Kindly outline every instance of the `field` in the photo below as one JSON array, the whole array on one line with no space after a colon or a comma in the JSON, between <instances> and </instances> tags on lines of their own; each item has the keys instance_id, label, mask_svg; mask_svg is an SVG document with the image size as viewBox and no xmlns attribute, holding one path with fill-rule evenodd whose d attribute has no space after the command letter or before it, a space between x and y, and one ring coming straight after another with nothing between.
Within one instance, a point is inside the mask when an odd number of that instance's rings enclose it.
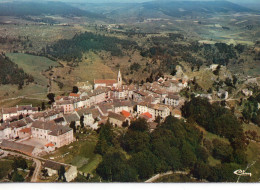
<instances>
[{"instance_id":1,"label":"field","mask_svg":"<svg viewBox=\"0 0 260 190\"><path fill-rule=\"evenodd\" d=\"M15 107L17 105L32 105L34 107L41 107L43 101L44 103L45 101L45 105L47 108L48 104L47 105L48 101L46 98L46 100L42 99L43 100L36 99L20 98L16 99L3 101L1 102L0 100L0 110L1 108L10 107Z\"/></svg>"},{"instance_id":2,"label":"field","mask_svg":"<svg viewBox=\"0 0 260 190\"><path fill-rule=\"evenodd\" d=\"M93 84L95 78L96 79L116 79L117 74L118 73L113 71L110 67L106 66L104 61L96 54L92 52L91 52L84 54L84 60L76 67L72 67L66 66L66 63L64 63L65 66L61 68L54 68L53 71L53 78L58 81L64 84L63 91L70 91L74 85L78 82L84 82L88 81Z\"/></svg>"},{"instance_id":3,"label":"field","mask_svg":"<svg viewBox=\"0 0 260 190\"><path fill-rule=\"evenodd\" d=\"M34 77L35 81L37 84L42 86L43 87L47 85L48 81L48 79L42 75L42 72L49 68L50 67L54 67L59 66L59 64L44 57L30 55L26 54L18 53L9 53L7 54L6 54L10 59L20 67L27 73L32 75Z\"/></svg>"},{"instance_id":4,"label":"field","mask_svg":"<svg viewBox=\"0 0 260 190\"><path fill-rule=\"evenodd\" d=\"M39 100L46 100L46 95L48 91L48 90L47 86L49 82L47 77L50 77L48 76L44 76L45 72L45 70L49 68L50 67L55 67L59 66L59 64L44 57L30 55L26 54L18 53L7 53L6 55L21 68L27 73L33 76L34 78L34 82L27 85L25 84L21 90L18 90L18 87L15 85L4 85L0 86L0 99L10 99L14 97L16 98L20 96L24 98L26 97L35 98ZM52 86L57 86L57 84L52 82Z\"/></svg>"},{"instance_id":5,"label":"field","mask_svg":"<svg viewBox=\"0 0 260 190\"><path fill-rule=\"evenodd\" d=\"M6 176L7 176L8 173L12 170L12 166L11 166L13 161L12 160L2 159L0 161L0 180L1 180Z\"/></svg>"},{"instance_id":6,"label":"field","mask_svg":"<svg viewBox=\"0 0 260 190\"><path fill-rule=\"evenodd\" d=\"M101 156L94 153L95 145L96 147L97 138L95 135L91 135L83 137L83 135L82 135L79 140L78 142L74 142L67 146L65 146L46 156L43 158L49 159L53 156L55 161L71 164L77 166L78 170L85 173L92 173L101 161L102 157Z\"/></svg>"}]
</instances>

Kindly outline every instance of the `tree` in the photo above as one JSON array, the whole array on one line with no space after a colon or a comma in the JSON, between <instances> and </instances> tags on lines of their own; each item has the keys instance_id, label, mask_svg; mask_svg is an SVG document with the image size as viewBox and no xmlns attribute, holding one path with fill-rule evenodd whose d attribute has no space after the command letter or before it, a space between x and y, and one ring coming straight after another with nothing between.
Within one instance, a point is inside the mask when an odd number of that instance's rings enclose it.
<instances>
[{"instance_id":1,"label":"tree","mask_svg":"<svg viewBox=\"0 0 260 190\"><path fill-rule=\"evenodd\" d=\"M196 178L200 180L205 179L207 179L210 173L210 170L209 166L202 162L197 162L194 166L192 170L191 169L191 174Z\"/></svg>"},{"instance_id":2,"label":"tree","mask_svg":"<svg viewBox=\"0 0 260 190\"><path fill-rule=\"evenodd\" d=\"M70 126L70 128L72 128L74 133L76 133L76 122L75 121L71 121Z\"/></svg>"},{"instance_id":3,"label":"tree","mask_svg":"<svg viewBox=\"0 0 260 190\"><path fill-rule=\"evenodd\" d=\"M162 117L158 116L156 117L154 122L158 123L159 124L160 124L161 118Z\"/></svg>"},{"instance_id":4,"label":"tree","mask_svg":"<svg viewBox=\"0 0 260 190\"><path fill-rule=\"evenodd\" d=\"M24 182L24 180L23 176L19 174L17 170L16 170L13 172L12 179L10 179L14 182Z\"/></svg>"},{"instance_id":5,"label":"tree","mask_svg":"<svg viewBox=\"0 0 260 190\"><path fill-rule=\"evenodd\" d=\"M35 169L35 167L31 166L29 168L29 177L31 177L32 176Z\"/></svg>"},{"instance_id":6,"label":"tree","mask_svg":"<svg viewBox=\"0 0 260 190\"><path fill-rule=\"evenodd\" d=\"M50 176L48 174L48 170L46 169L42 169L41 172L42 172L42 176L46 178L46 177Z\"/></svg>"},{"instance_id":7,"label":"tree","mask_svg":"<svg viewBox=\"0 0 260 190\"><path fill-rule=\"evenodd\" d=\"M80 117L80 122L81 128L84 128L84 115Z\"/></svg>"},{"instance_id":8,"label":"tree","mask_svg":"<svg viewBox=\"0 0 260 190\"><path fill-rule=\"evenodd\" d=\"M73 93L77 94L79 90L77 86L73 86L73 88L72 93Z\"/></svg>"},{"instance_id":9,"label":"tree","mask_svg":"<svg viewBox=\"0 0 260 190\"><path fill-rule=\"evenodd\" d=\"M130 165L135 168L138 173L139 178L143 180L143 179L147 179L153 175L155 171L156 165L158 161L158 160L154 154L148 150L147 149L142 151L141 151L133 155L129 162L130 162Z\"/></svg>"},{"instance_id":10,"label":"tree","mask_svg":"<svg viewBox=\"0 0 260 190\"><path fill-rule=\"evenodd\" d=\"M173 75L174 77L177 72L176 67L174 68L173 69L171 73L172 77Z\"/></svg>"},{"instance_id":11,"label":"tree","mask_svg":"<svg viewBox=\"0 0 260 190\"><path fill-rule=\"evenodd\" d=\"M59 170L58 171L59 176L59 180L64 180L62 181L66 182L65 172L66 172L64 165L61 165Z\"/></svg>"},{"instance_id":12,"label":"tree","mask_svg":"<svg viewBox=\"0 0 260 190\"><path fill-rule=\"evenodd\" d=\"M131 125L130 126L127 132L122 139L121 145L123 149L127 151L128 152L138 152L148 148L150 144L150 137L149 132L145 132L132 130L130 129Z\"/></svg>"},{"instance_id":13,"label":"tree","mask_svg":"<svg viewBox=\"0 0 260 190\"><path fill-rule=\"evenodd\" d=\"M196 157L192 149L192 146L189 144L185 142L182 147L180 151L181 151L181 160L184 168L188 168L193 167L193 166L196 162Z\"/></svg>"},{"instance_id":14,"label":"tree","mask_svg":"<svg viewBox=\"0 0 260 190\"><path fill-rule=\"evenodd\" d=\"M47 96L47 97L49 100L49 104L51 104L55 102L55 94L53 93L49 93Z\"/></svg>"},{"instance_id":15,"label":"tree","mask_svg":"<svg viewBox=\"0 0 260 190\"><path fill-rule=\"evenodd\" d=\"M44 111L46 109L45 102L42 102L41 106L41 110Z\"/></svg>"},{"instance_id":16,"label":"tree","mask_svg":"<svg viewBox=\"0 0 260 190\"><path fill-rule=\"evenodd\" d=\"M138 118L137 120L131 122L130 127L129 125L129 130L136 131L138 131L143 132L148 131L149 127L148 128L148 124L146 120L142 118Z\"/></svg>"},{"instance_id":17,"label":"tree","mask_svg":"<svg viewBox=\"0 0 260 190\"><path fill-rule=\"evenodd\" d=\"M21 113L19 116L19 120L22 120L23 119L23 115Z\"/></svg>"},{"instance_id":18,"label":"tree","mask_svg":"<svg viewBox=\"0 0 260 190\"><path fill-rule=\"evenodd\" d=\"M221 68L221 65L216 66L218 67L213 71L213 74L218 76Z\"/></svg>"},{"instance_id":19,"label":"tree","mask_svg":"<svg viewBox=\"0 0 260 190\"><path fill-rule=\"evenodd\" d=\"M110 147L114 146L113 139L114 139L114 135L112 129L112 127L111 122L110 124L108 120L107 123L105 125L101 126L100 130L99 135L98 141L96 146L94 152L100 154L100 155L104 155L108 149Z\"/></svg>"},{"instance_id":20,"label":"tree","mask_svg":"<svg viewBox=\"0 0 260 190\"><path fill-rule=\"evenodd\" d=\"M233 163L223 163L225 164L220 164L216 166L210 168L209 177L208 175L208 180L211 182L236 182L237 180L237 176L236 174L235 176L233 172L240 168L241 168L241 166L237 164Z\"/></svg>"},{"instance_id":21,"label":"tree","mask_svg":"<svg viewBox=\"0 0 260 190\"><path fill-rule=\"evenodd\" d=\"M102 161L98 166L96 170L97 174L102 177L103 180L115 182L132 182L137 181L137 174L136 170L129 165L125 157L122 153L118 151L113 151L115 152L111 152L105 155L104 156Z\"/></svg>"},{"instance_id":22,"label":"tree","mask_svg":"<svg viewBox=\"0 0 260 190\"><path fill-rule=\"evenodd\" d=\"M14 163L13 161L12 166L13 170L17 170L17 168L20 168L24 170L25 169L28 167L27 164L26 160L24 158L20 157L16 158L14 158Z\"/></svg>"},{"instance_id":23,"label":"tree","mask_svg":"<svg viewBox=\"0 0 260 190\"><path fill-rule=\"evenodd\" d=\"M122 123L122 127L128 127L129 125L129 121L127 120Z\"/></svg>"},{"instance_id":24,"label":"tree","mask_svg":"<svg viewBox=\"0 0 260 190\"><path fill-rule=\"evenodd\" d=\"M213 150L213 156L215 159L219 159L223 162L229 162L231 159L232 154L233 150L231 146L227 143L225 143L217 139L214 139L213 142L214 149Z\"/></svg>"},{"instance_id":25,"label":"tree","mask_svg":"<svg viewBox=\"0 0 260 190\"><path fill-rule=\"evenodd\" d=\"M197 158L205 163L209 162L208 161L209 153L207 149L201 146L198 146L196 150L196 154Z\"/></svg>"}]
</instances>

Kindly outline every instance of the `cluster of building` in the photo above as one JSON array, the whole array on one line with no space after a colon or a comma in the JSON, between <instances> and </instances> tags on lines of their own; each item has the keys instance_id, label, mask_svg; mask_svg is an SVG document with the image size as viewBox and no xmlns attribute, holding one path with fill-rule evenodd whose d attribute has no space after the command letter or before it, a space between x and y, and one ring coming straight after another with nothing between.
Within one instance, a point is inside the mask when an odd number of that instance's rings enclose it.
<instances>
[{"instance_id":1,"label":"cluster of building","mask_svg":"<svg viewBox=\"0 0 260 190\"><path fill-rule=\"evenodd\" d=\"M74 141L73 133L73 129L68 126L74 121L76 126L80 126L96 129L103 123L109 121L115 126L129 126L131 121L140 117L146 119L152 130L156 127L155 119L159 118L162 120L171 115L181 119L181 113L180 108L185 101L178 95L180 90L187 87L188 82L169 75L159 79L152 83L146 83L141 86L132 85L123 85L122 77L119 71L117 80L111 79L102 79L94 80L94 88L89 82L77 84L79 89L79 93L71 93L67 96L58 96L50 109L43 111L39 111L38 108L30 106L19 106L11 108L6 108L2 109L2 122L0 125L0 140L14 141L22 143L23 139L28 139L32 138L41 140L46 143L41 149L36 151L38 155L42 151L49 152L65 145L69 144Z\"/></svg>"},{"instance_id":2,"label":"cluster of building","mask_svg":"<svg viewBox=\"0 0 260 190\"><path fill-rule=\"evenodd\" d=\"M145 83L141 86L133 85L125 85L123 84L121 72L119 71L117 79L100 79L94 80L94 87L89 82L83 83L78 83L79 92L69 94L69 96L57 97L53 107L56 109L64 109L64 115L64 124L67 124L75 120L77 126L83 121L84 125L96 130L100 124L105 122L108 120L115 126L121 127L122 125L126 126L130 124L131 120L141 117L145 119L154 127L156 118L165 119L167 116L172 115L178 118L181 118L181 114L180 107L183 105L184 101L179 95L180 91L188 86L188 81L174 77L175 76L168 75L152 83Z\"/></svg>"}]
</instances>

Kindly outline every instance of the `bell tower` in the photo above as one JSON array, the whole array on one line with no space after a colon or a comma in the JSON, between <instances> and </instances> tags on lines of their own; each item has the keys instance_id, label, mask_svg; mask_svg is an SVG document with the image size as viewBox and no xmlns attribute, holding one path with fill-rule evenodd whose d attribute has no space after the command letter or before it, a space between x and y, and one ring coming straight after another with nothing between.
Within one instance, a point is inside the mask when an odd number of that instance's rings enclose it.
<instances>
[{"instance_id":1,"label":"bell tower","mask_svg":"<svg viewBox=\"0 0 260 190\"><path fill-rule=\"evenodd\" d=\"M118 88L121 88L122 86L122 78L121 73L119 68L118 77Z\"/></svg>"}]
</instances>

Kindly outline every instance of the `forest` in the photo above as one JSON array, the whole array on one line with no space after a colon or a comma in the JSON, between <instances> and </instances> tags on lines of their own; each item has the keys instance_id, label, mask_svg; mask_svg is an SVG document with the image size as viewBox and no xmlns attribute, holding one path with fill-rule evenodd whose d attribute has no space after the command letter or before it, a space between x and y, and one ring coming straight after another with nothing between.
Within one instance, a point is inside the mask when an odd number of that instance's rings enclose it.
<instances>
[{"instance_id":1,"label":"forest","mask_svg":"<svg viewBox=\"0 0 260 190\"><path fill-rule=\"evenodd\" d=\"M189 171L189 176L193 176L198 180L205 180L211 182L235 182L236 176L230 174L237 169L244 166L247 162L245 153L247 141L246 140L240 124L234 115L227 109L217 104L211 105L207 99L193 98L191 101L186 103L182 110L183 114L187 118L187 122L177 119L172 116L168 116L163 123L158 122L158 126L153 132L149 132L149 126L145 120L139 119L132 121L125 134L118 136L112 132L112 125L108 122L102 126L99 132L99 139L96 147L95 152L103 156L103 160L96 169L97 174L105 181L122 182L141 182L146 180L158 173L163 173L169 171ZM197 124L220 137L225 137L229 142L223 141L217 138L211 139L205 138L202 132L196 126ZM221 164L210 166L208 159L210 155L215 159L220 160Z\"/></svg>"},{"instance_id":2,"label":"forest","mask_svg":"<svg viewBox=\"0 0 260 190\"><path fill-rule=\"evenodd\" d=\"M103 35L95 34L90 32L86 32L81 34L76 34L72 39L64 40L60 40L52 46L48 46L43 50L43 54L47 56L50 55L55 58L70 62L73 61L79 61L82 59L83 53L87 52L91 50L96 51L101 51L103 50L111 53L112 56L119 56L123 55L123 53L122 49L130 49L136 46L137 46L136 42L120 39L115 37L111 37Z\"/></svg>"},{"instance_id":3,"label":"forest","mask_svg":"<svg viewBox=\"0 0 260 190\"><path fill-rule=\"evenodd\" d=\"M173 70L173 64L177 65L179 62L183 61L189 63L192 69L199 68L203 65L217 64L226 66L229 64L239 64L238 59L239 56L244 53L248 48L244 45L239 44L237 45L227 45L226 43L206 44L200 44L196 41L190 41L186 39L183 35L173 34L169 34L168 37L152 37L150 41L150 48L142 48L140 54L144 57L149 57L155 60L157 59L161 61L162 65L161 66L162 71ZM186 44L182 44L177 42L184 41L188 42Z\"/></svg>"}]
</instances>

